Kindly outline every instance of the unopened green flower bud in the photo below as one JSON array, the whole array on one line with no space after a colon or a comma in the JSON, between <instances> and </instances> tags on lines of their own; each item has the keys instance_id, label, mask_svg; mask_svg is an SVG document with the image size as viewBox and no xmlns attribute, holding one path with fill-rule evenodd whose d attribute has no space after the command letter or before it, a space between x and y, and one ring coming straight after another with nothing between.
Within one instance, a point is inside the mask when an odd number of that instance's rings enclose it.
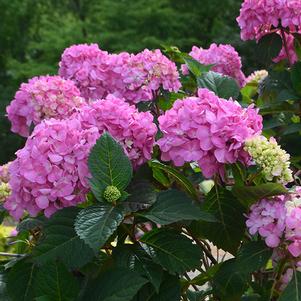
<instances>
[{"instance_id":1,"label":"unopened green flower bud","mask_svg":"<svg viewBox=\"0 0 301 301\"><path fill-rule=\"evenodd\" d=\"M271 181L275 178L279 182L285 184L293 181L292 172L290 168L290 158L289 154L278 145L276 140L272 136L269 140L263 136L257 136L249 139L245 142L245 149L251 156L253 160L257 165L261 167L262 171L267 181Z\"/></svg>"},{"instance_id":2,"label":"unopened green flower bud","mask_svg":"<svg viewBox=\"0 0 301 301\"><path fill-rule=\"evenodd\" d=\"M103 196L105 200L111 203L115 202L121 197L121 193L118 189L117 187L113 186L107 186L104 192L104 194Z\"/></svg>"},{"instance_id":3,"label":"unopened green flower bud","mask_svg":"<svg viewBox=\"0 0 301 301\"><path fill-rule=\"evenodd\" d=\"M8 183L0 182L0 203L4 202L9 195L11 194L11 189Z\"/></svg>"}]
</instances>

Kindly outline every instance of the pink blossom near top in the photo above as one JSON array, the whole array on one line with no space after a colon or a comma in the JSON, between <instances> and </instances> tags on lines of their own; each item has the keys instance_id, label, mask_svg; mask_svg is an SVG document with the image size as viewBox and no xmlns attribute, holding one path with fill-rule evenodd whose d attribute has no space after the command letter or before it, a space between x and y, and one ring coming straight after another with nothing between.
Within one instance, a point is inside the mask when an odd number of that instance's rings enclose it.
<instances>
[{"instance_id":1,"label":"pink blossom near top","mask_svg":"<svg viewBox=\"0 0 301 301\"><path fill-rule=\"evenodd\" d=\"M108 61L109 55L106 51L100 50L97 44L80 44L78 45L73 45L70 47L65 49L62 55L59 65L59 75L67 79L73 80L81 92L81 95L87 100L105 97L107 93L107 73L109 69Z\"/></svg>"},{"instance_id":2,"label":"pink blossom near top","mask_svg":"<svg viewBox=\"0 0 301 301\"><path fill-rule=\"evenodd\" d=\"M207 65L214 65L211 69L216 72L229 76L235 79L242 88L245 82L245 76L241 69L242 67L241 59L239 55L235 49L230 45L224 45L222 44L218 45L213 42L208 49L204 49L200 47L193 46L191 51L189 55L202 64ZM181 66L183 74L188 74L188 69L186 65Z\"/></svg>"},{"instance_id":3,"label":"pink blossom near top","mask_svg":"<svg viewBox=\"0 0 301 301\"><path fill-rule=\"evenodd\" d=\"M256 39L257 41L263 36L272 32L278 32L281 26L291 33L295 33L300 31L301 19L301 2L298 0L244 0L244 1L241 7L240 14L237 21L241 29L241 38L244 40L249 40ZM291 63L295 62L296 55L291 42L294 38L291 34L287 42L290 54L289 55L289 59ZM287 57L284 47L279 57L276 58L276 62Z\"/></svg>"},{"instance_id":4,"label":"pink blossom near top","mask_svg":"<svg viewBox=\"0 0 301 301\"><path fill-rule=\"evenodd\" d=\"M94 128L83 130L80 121L73 119L60 120L52 119L42 121L38 126L36 126L32 134L28 139L23 149L16 152L17 158L10 164L9 171L11 177L9 183L12 191L10 196L5 201L4 206L16 220L20 219L26 210L31 216L35 216L42 211L47 217L51 216L54 212L64 207L73 206L85 200L85 195L89 190L88 180L89 174L87 163L88 154L91 148L95 143L99 135L98 130Z\"/></svg>"},{"instance_id":5,"label":"pink blossom near top","mask_svg":"<svg viewBox=\"0 0 301 301\"><path fill-rule=\"evenodd\" d=\"M163 89L171 92L174 91L178 91L181 86L179 79L179 75L175 63L171 61L161 53L160 49L152 50L145 49L144 51L130 57L128 64L123 65L122 73L121 73L124 85L123 89L117 90L120 96L133 103L144 101L152 100L156 92L162 86ZM116 94L113 90L112 93Z\"/></svg>"},{"instance_id":6,"label":"pink blossom near top","mask_svg":"<svg viewBox=\"0 0 301 301\"><path fill-rule=\"evenodd\" d=\"M162 133L163 137L157 141L162 153L161 159L165 161L172 160L176 166L181 166L186 162L190 162L197 161L205 177L209 178L218 173L223 174L225 164L240 161L246 164L250 164L250 157L244 150L244 143L246 139L260 133L262 129L262 117L258 114L258 110L250 106L244 110L236 101L218 98L214 93L206 89L199 89L196 97L189 97L175 102L172 108L159 117L159 126Z\"/></svg>"},{"instance_id":7,"label":"pink blossom near top","mask_svg":"<svg viewBox=\"0 0 301 301\"><path fill-rule=\"evenodd\" d=\"M39 77L35 77L29 80L28 83L23 83L15 95L14 99L7 108L7 112L8 118L11 122L12 126L12 131L26 137L29 135L30 126L39 124L43 119L52 118L63 119L73 114L85 101L80 96L80 92L72 81L64 79L58 76L41 76Z\"/></svg>"},{"instance_id":8,"label":"pink blossom near top","mask_svg":"<svg viewBox=\"0 0 301 301\"><path fill-rule=\"evenodd\" d=\"M106 99L96 101L83 107L80 112L76 114L76 118L80 121L84 129L97 128L99 132L99 136L105 131L109 132L123 147L125 152L131 161L134 167L137 167L150 159L157 131L157 127L153 122L153 116L148 112L140 112L132 105L130 105L122 99L117 98L113 95L108 95Z\"/></svg>"},{"instance_id":9,"label":"pink blossom near top","mask_svg":"<svg viewBox=\"0 0 301 301\"><path fill-rule=\"evenodd\" d=\"M109 54L99 49L96 44L84 45L74 45L66 49L62 55L59 72L62 77L74 80L82 95L87 100L94 100L104 98L109 94L113 94L118 97L126 99L129 103L137 103L141 101L151 101L160 87L169 91L178 91L181 85L179 79L179 75L175 63L171 61L157 49L152 51L147 49L137 54L131 54L124 52L117 54Z\"/></svg>"}]
</instances>

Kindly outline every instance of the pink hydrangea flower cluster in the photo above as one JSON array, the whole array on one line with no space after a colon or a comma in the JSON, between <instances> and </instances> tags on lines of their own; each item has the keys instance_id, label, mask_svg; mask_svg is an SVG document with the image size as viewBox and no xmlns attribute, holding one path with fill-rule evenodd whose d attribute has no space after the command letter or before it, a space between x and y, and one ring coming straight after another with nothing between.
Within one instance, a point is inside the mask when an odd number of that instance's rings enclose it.
<instances>
[{"instance_id":1,"label":"pink hydrangea flower cluster","mask_svg":"<svg viewBox=\"0 0 301 301\"><path fill-rule=\"evenodd\" d=\"M40 77L35 77L29 80L28 83L23 83L18 91L17 91L14 99L7 108L8 117L12 125L12 131L26 137L29 135L30 126L39 124L44 119L52 118L63 119L73 114L85 101L80 96L80 92L72 81L64 79L58 76L42 76Z\"/></svg>"},{"instance_id":2,"label":"pink hydrangea flower cluster","mask_svg":"<svg viewBox=\"0 0 301 301\"><path fill-rule=\"evenodd\" d=\"M275 248L281 245L287 246L287 250L295 259L301 255L301 186L295 188L294 192L284 196L277 196L270 199L264 199L257 203L251 206L249 215L246 223L250 233L252 235L257 233L264 238L267 245L272 248Z\"/></svg>"},{"instance_id":3,"label":"pink hydrangea flower cluster","mask_svg":"<svg viewBox=\"0 0 301 301\"><path fill-rule=\"evenodd\" d=\"M89 129L95 126L98 130L100 135L105 131L109 132L124 148L125 153L127 154L135 168L150 159L157 131L157 127L153 122L153 116L148 112L140 112L132 105L130 105L122 99L120 99L112 95L108 95L106 99L99 100L83 107L76 117L81 122L83 129Z\"/></svg>"},{"instance_id":4,"label":"pink hydrangea flower cluster","mask_svg":"<svg viewBox=\"0 0 301 301\"><path fill-rule=\"evenodd\" d=\"M64 50L59 66L59 74L64 78L69 79L74 81L81 92L81 95L86 99L92 99L101 98L106 95L107 87L106 88L107 79L106 74L109 70L109 66L107 63L109 56L107 52L100 50L97 44L81 44L79 45L74 45Z\"/></svg>"},{"instance_id":5,"label":"pink hydrangea flower cluster","mask_svg":"<svg viewBox=\"0 0 301 301\"><path fill-rule=\"evenodd\" d=\"M296 57L292 41L295 39L291 33L295 33L301 31L301 2L298 0L245 0L242 5L239 16L237 19L239 25L241 29L241 38L244 40L249 40L256 39L257 41L263 36L271 32L277 32L281 26L290 32L289 36L286 35L287 42L290 55L289 59L294 64ZM279 57L276 58L276 62L287 57L285 50L283 47Z\"/></svg>"},{"instance_id":6,"label":"pink hydrangea flower cluster","mask_svg":"<svg viewBox=\"0 0 301 301\"><path fill-rule=\"evenodd\" d=\"M173 108L165 112L166 114L159 117L159 126L164 136L157 141L162 153L162 160L167 161L172 160L176 166L181 166L186 162L197 161L204 175L209 178L218 172L223 176L224 168L224 164L240 161L246 164L250 164L250 157L244 150L244 143L246 139L260 133L262 129L262 117L258 114L258 110L251 106L244 110L238 103L231 100L220 99L212 92L206 89L199 89L196 97L189 97L182 100L178 100L174 103Z\"/></svg>"},{"instance_id":7,"label":"pink hydrangea flower cluster","mask_svg":"<svg viewBox=\"0 0 301 301\"><path fill-rule=\"evenodd\" d=\"M124 52L117 54L109 54L99 49L96 44L89 45L85 44L81 45L75 45L68 48L63 53L60 64L59 74L65 78L74 80L81 91L86 100L90 99L94 100L106 97L109 94L113 94L119 97L124 97L128 102L137 103L141 101L148 101L153 99L155 94L161 86L166 90L171 91L177 91L180 87L179 75L175 63L171 61L158 50L151 51L147 49L135 55Z\"/></svg>"},{"instance_id":8,"label":"pink hydrangea flower cluster","mask_svg":"<svg viewBox=\"0 0 301 301\"><path fill-rule=\"evenodd\" d=\"M32 134L28 139L24 148L18 151L16 160L11 163L9 170L11 177L9 184L12 190L11 194L6 200L4 206L15 219L20 219L26 209L30 215L35 216L41 211L48 217L58 210L64 207L73 206L85 200L85 195L89 190L87 179L89 175L87 164L87 158L90 150L99 135L97 129L93 128L86 130L82 129L80 121L73 119L60 120L50 119L42 122L36 126Z\"/></svg>"},{"instance_id":9,"label":"pink hydrangea flower cluster","mask_svg":"<svg viewBox=\"0 0 301 301\"><path fill-rule=\"evenodd\" d=\"M245 76L241 69L242 67L241 59L239 55L235 49L230 45L224 45L222 44L218 45L214 43L207 49L204 49L200 47L193 46L191 51L189 55L202 64L207 65L214 65L211 70L228 76L229 76L235 79L242 88L245 82ZM182 65L181 67L184 75L188 74L188 69L186 65Z\"/></svg>"}]
</instances>

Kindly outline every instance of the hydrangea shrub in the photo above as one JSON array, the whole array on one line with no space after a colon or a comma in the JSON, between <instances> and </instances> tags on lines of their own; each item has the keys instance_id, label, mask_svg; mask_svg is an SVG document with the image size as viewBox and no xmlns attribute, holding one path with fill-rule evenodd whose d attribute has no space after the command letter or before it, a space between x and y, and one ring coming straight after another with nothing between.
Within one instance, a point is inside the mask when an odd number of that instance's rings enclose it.
<instances>
[{"instance_id":1,"label":"hydrangea shrub","mask_svg":"<svg viewBox=\"0 0 301 301\"><path fill-rule=\"evenodd\" d=\"M0 252L0 300L21 301L233 301L300 301L301 281L301 262L300 103L301 96L300 29L301 2L292 0L244 0L237 19L243 40L256 39L258 58L267 68L245 76L238 52L230 45L213 44L207 49L195 45L187 55L175 47L152 50L145 49L139 53L109 53L95 44L72 45L63 52L57 75L36 77L21 85L7 110L7 116L12 125L12 132L28 138L24 147L16 152L14 160L0 168L0 222L18 225L7 240L6 252Z\"/></svg>"}]
</instances>

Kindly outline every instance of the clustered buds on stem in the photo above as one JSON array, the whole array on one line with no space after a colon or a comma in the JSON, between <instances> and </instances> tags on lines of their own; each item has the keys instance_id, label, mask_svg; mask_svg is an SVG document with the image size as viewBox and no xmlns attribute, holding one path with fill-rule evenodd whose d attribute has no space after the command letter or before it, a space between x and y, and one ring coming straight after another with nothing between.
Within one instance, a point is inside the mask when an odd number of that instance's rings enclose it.
<instances>
[{"instance_id":1,"label":"clustered buds on stem","mask_svg":"<svg viewBox=\"0 0 301 301\"><path fill-rule=\"evenodd\" d=\"M105 190L103 195L104 199L110 203L115 203L121 197L121 193L116 186L107 186Z\"/></svg>"},{"instance_id":2,"label":"clustered buds on stem","mask_svg":"<svg viewBox=\"0 0 301 301\"><path fill-rule=\"evenodd\" d=\"M293 181L292 172L290 168L290 155L278 145L276 140L272 136L269 140L263 136L256 136L246 140L245 145L245 150L250 154L254 161L258 165L262 168L262 172L266 179L266 180L271 181L275 178L278 180L276 181L285 184Z\"/></svg>"}]
</instances>

